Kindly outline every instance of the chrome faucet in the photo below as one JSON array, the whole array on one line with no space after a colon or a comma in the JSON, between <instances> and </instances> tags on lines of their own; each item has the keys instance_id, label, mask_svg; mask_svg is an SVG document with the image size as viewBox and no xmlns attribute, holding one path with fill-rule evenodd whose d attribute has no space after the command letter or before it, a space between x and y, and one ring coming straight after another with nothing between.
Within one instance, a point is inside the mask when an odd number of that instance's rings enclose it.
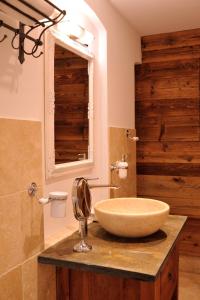
<instances>
[{"instance_id":1,"label":"chrome faucet","mask_svg":"<svg viewBox=\"0 0 200 300\"><path fill-rule=\"evenodd\" d=\"M117 189L121 188L118 186L106 184L100 184L98 185L89 185L90 190L91 189L96 188L107 188L113 189Z\"/></svg>"},{"instance_id":2,"label":"chrome faucet","mask_svg":"<svg viewBox=\"0 0 200 300\"><path fill-rule=\"evenodd\" d=\"M102 188L106 187L114 189L118 189L119 187L117 186L105 184L94 185L90 185L88 184L88 180L96 180L97 178L92 179L81 177L77 178L76 177L73 184L72 193L72 197L73 209L75 218L79 221L79 226L81 238L80 242L74 246L73 250L76 252L87 252L91 250L92 246L87 243L85 239L86 239L87 235L87 221L91 214L91 198L90 189L95 188Z\"/></svg>"}]
</instances>

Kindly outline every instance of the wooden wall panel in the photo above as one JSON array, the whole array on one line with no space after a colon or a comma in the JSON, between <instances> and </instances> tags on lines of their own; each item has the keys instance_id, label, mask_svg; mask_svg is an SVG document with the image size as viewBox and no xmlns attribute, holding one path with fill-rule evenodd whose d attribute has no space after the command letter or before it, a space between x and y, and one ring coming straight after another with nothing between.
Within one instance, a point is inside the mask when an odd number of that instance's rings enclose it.
<instances>
[{"instance_id":1,"label":"wooden wall panel","mask_svg":"<svg viewBox=\"0 0 200 300\"><path fill-rule=\"evenodd\" d=\"M190 217L183 231L181 246L181 253L188 255L200 256L200 136L200 29L186 31L148 36L142 38L142 48L143 60L142 64L136 66L136 126L137 134L140 138L137 149L137 184L138 196L159 199L168 203L171 209L171 213L187 215Z\"/></svg>"},{"instance_id":2,"label":"wooden wall panel","mask_svg":"<svg viewBox=\"0 0 200 300\"><path fill-rule=\"evenodd\" d=\"M162 34L152 35L144 37L142 41L142 48L143 54L149 51L156 50L158 51L164 49L183 48L187 46L192 46L199 45L200 43L200 29L198 28L196 29L188 30L177 32L168 33Z\"/></svg>"},{"instance_id":3,"label":"wooden wall panel","mask_svg":"<svg viewBox=\"0 0 200 300\"><path fill-rule=\"evenodd\" d=\"M179 48L180 47L169 49L171 48L158 51L157 50L153 51L148 51L143 54L143 62L166 62L170 60L176 60L180 59L184 60L192 58L192 59L199 58L200 54L200 45L196 45L194 46L190 46Z\"/></svg>"},{"instance_id":4,"label":"wooden wall panel","mask_svg":"<svg viewBox=\"0 0 200 300\"><path fill-rule=\"evenodd\" d=\"M196 256L200 257L200 251L199 232L199 219L196 219L192 218L194 219L189 219L189 223L188 221L185 226L185 230L183 232L181 240L182 240L181 245L181 254L186 255L190 254L192 256Z\"/></svg>"},{"instance_id":5,"label":"wooden wall panel","mask_svg":"<svg viewBox=\"0 0 200 300\"><path fill-rule=\"evenodd\" d=\"M184 76L191 76L198 75L199 69L199 59L188 59L186 60L180 60L161 62L163 63L159 62L146 63L141 65L137 65L137 69L136 78L137 80L142 79L150 79L157 78L160 76L163 78L179 76L183 76L182 75L184 71Z\"/></svg>"},{"instance_id":6,"label":"wooden wall panel","mask_svg":"<svg viewBox=\"0 0 200 300\"><path fill-rule=\"evenodd\" d=\"M155 163L148 163L144 162L146 163L140 163L138 166L137 170L138 174L149 175L161 175L161 177L164 173L166 176L187 176L191 178L194 177L199 177L200 164L194 163L185 163L187 164L181 163L163 163L159 162ZM176 178L177 177L172 178L175 180Z\"/></svg>"},{"instance_id":7,"label":"wooden wall panel","mask_svg":"<svg viewBox=\"0 0 200 300\"><path fill-rule=\"evenodd\" d=\"M137 186L139 195L149 196L153 197L154 196L166 197L181 198L179 199L186 198L197 199L200 203L199 193L200 195L200 181L199 177L191 177L175 176L153 175L138 175L137 182L138 182Z\"/></svg>"},{"instance_id":8,"label":"wooden wall panel","mask_svg":"<svg viewBox=\"0 0 200 300\"><path fill-rule=\"evenodd\" d=\"M182 99L171 99L153 100L150 98L143 101L136 101L136 110L137 118L146 115L148 117L161 118L161 120L164 118L168 119L171 116L177 117L180 116L199 116L197 112L199 107L199 99L197 98L191 99L180 98ZM138 118L135 122L139 121Z\"/></svg>"},{"instance_id":9,"label":"wooden wall panel","mask_svg":"<svg viewBox=\"0 0 200 300\"><path fill-rule=\"evenodd\" d=\"M136 87L136 95L137 99L144 101L147 99L152 99L150 100L159 99L157 100L164 99L168 99L187 98L189 99L194 98L197 96L199 88L198 84L199 82L198 77L199 76L195 74L190 76L184 76L184 73L182 76L164 77L158 76L160 77L149 79L142 79L138 83Z\"/></svg>"},{"instance_id":10,"label":"wooden wall panel","mask_svg":"<svg viewBox=\"0 0 200 300\"><path fill-rule=\"evenodd\" d=\"M186 31L155 35L147 36L142 39L143 62L160 62L167 61L165 62L176 60L194 59L200 57L200 29L190 30Z\"/></svg>"}]
</instances>

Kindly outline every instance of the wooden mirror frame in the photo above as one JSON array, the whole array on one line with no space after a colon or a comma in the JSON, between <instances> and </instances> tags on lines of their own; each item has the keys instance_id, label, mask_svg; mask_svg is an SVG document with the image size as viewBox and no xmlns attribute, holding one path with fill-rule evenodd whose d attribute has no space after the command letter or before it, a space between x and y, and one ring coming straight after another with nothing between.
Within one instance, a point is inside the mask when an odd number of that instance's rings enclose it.
<instances>
[{"instance_id":1,"label":"wooden mirror frame","mask_svg":"<svg viewBox=\"0 0 200 300\"><path fill-rule=\"evenodd\" d=\"M93 124L93 60L93 56L86 47L80 45L72 40L66 36L64 36L54 29L46 33L45 40L45 122L44 120L45 126L44 132L45 134L45 171L46 179L54 178L59 176L64 175L71 170L76 170L80 168L86 168L92 166L94 162L93 159L93 131L94 133ZM54 57L55 43L82 57L88 61L89 89L88 109L89 129L88 159L77 161L59 164L55 165L55 156L54 133L54 108L55 104L54 83Z\"/></svg>"}]
</instances>

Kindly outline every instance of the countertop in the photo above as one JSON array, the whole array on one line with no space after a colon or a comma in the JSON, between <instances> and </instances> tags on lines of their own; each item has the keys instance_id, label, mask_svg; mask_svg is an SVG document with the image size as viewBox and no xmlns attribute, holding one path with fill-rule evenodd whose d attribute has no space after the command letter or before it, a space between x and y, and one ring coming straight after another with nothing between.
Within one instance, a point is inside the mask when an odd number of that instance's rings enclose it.
<instances>
[{"instance_id":1,"label":"countertop","mask_svg":"<svg viewBox=\"0 0 200 300\"><path fill-rule=\"evenodd\" d=\"M170 215L161 229L150 236L142 238L123 238L117 237L108 233L97 223L89 224L87 242L93 246L92 252L84 253L77 253L73 252L73 247L80 239L79 233L77 231L67 238L50 247L38 256L39 263L50 264L75 269L79 269L110 274L147 281L155 280L165 260L169 254L176 241L187 218L183 216Z\"/></svg>"}]
</instances>

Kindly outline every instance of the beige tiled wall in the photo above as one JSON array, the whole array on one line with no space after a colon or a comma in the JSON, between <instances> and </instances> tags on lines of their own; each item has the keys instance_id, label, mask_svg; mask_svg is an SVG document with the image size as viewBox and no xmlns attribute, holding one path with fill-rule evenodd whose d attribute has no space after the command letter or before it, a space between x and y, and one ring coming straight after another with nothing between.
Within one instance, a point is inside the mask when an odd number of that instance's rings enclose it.
<instances>
[{"instance_id":1,"label":"beige tiled wall","mask_svg":"<svg viewBox=\"0 0 200 300\"><path fill-rule=\"evenodd\" d=\"M0 300L55 300L55 266L38 265L37 260L37 255L44 249L43 220L43 210L35 198L31 198L27 193L27 188L31 182L36 182L39 187L39 192L42 196L42 143L41 122L3 119L0 119ZM123 154L127 154L129 163L128 176L127 180L120 180L115 172L112 173L111 179L113 184L119 184L121 189L113 193L111 197L124 196L132 196L136 194L135 183L135 142L127 139L125 129L115 128L110 128L110 163L120 159ZM134 130L129 130L131 134L135 135Z\"/></svg>"},{"instance_id":2,"label":"beige tiled wall","mask_svg":"<svg viewBox=\"0 0 200 300\"><path fill-rule=\"evenodd\" d=\"M53 279L55 271L53 267L44 272L44 267L37 264L37 255L44 247L43 220L43 211L42 207L35 198L31 198L27 193L27 188L31 182L36 182L39 187L39 193L42 194L42 143L41 122L3 119L0 119L0 300L36 300L55 299L48 297L50 289L46 287L50 281L45 279ZM51 292L52 298L55 292ZM42 277L42 281L37 279ZM46 285L44 288L44 281ZM40 299L38 296L42 295Z\"/></svg>"},{"instance_id":3,"label":"beige tiled wall","mask_svg":"<svg viewBox=\"0 0 200 300\"><path fill-rule=\"evenodd\" d=\"M123 154L127 155L128 169L128 175L126 179L120 179L118 175L116 170L111 172L110 173L111 179L111 183L120 186L120 189L116 190L111 190L110 194L112 198L113 197L128 197L136 195L136 142L128 138L127 137L127 129L129 130L130 137L135 136L135 129L110 127L109 130L109 157L110 165L115 162L121 159Z\"/></svg>"}]
</instances>

